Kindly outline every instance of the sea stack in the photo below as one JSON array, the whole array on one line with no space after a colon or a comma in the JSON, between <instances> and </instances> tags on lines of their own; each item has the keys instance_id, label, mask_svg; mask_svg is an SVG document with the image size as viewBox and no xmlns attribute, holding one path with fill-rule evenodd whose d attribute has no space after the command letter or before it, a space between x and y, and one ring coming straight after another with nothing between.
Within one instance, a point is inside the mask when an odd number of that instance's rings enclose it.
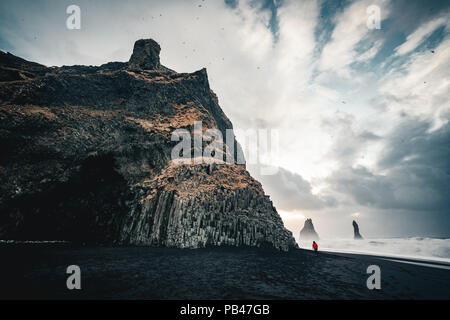
<instances>
[{"instance_id":1,"label":"sea stack","mask_svg":"<svg viewBox=\"0 0 450 320\"><path fill-rule=\"evenodd\" d=\"M218 129L224 138L233 125L219 105L219 100L209 85L206 69L190 73L178 73L160 64L161 46L151 38L136 41L130 60L126 62L112 62L99 66L79 66L47 67L0 51L0 184L0 239L29 240L64 240L76 242L187 248L196 248L210 246L236 246L271 247L285 251L297 246L291 232L286 229L280 216L259 182L253 179L242 163L235 161L208 163L209 158L190 162L195 146L183 154L188 161L178 161L179 153L172 152L177 143L172 137L175 131L187 132L191 138L194 134L194 121L201 121L203 129ZM226 141L225 147L214 152L223 153L223 159L229 159L227 155L238 147L237 141ZM203 139L202 149L208 147L207 140Z\"/></svg>"},{"instance_id":2,"label":"sea stack","mask_svg":"<svg viewBox=\"0 0 450 320\"><path fill-rule=\"evenodd\" d=\"M303 229L300 232L300 240L319 240L319 237L317 233L314 228L314 226L312 222L312 219L306 219Z\"/></svg>"},{"instance_id":3,"label":"sea stack","mask_svg":"<svg viewBox=\"0 0 450 320\"><path fill-rule=\"evenodd\" d=\"M354 229L354 239L358 239L357 240L363 239L363 238L359 232L359 227L357 223L353 220L352 224Z\"/></svg>"}]
</instances>

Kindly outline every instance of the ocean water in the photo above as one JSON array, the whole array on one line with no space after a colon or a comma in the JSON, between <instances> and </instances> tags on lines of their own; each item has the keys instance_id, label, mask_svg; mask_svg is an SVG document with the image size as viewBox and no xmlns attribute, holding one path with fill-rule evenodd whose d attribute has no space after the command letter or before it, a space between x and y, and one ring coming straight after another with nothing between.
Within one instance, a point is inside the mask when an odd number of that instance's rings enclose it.
<instances>
[{"instance_id":1,"label":"ocean water","mask_svg":"<svg viewBox=\"0 0 450 320\"><path fill-rule=\"evenodd\" d=\"M450 262L450 239L413 237L411 238L390 238L368 239L357 240L351 239L322 239L317 242L321 251L352 253L356 253L406 258L420 259L438 261ZM312 240L307 242L304 241L300 243L300 247L306 249L311 249Z\"/></svg>"}]
</instances>

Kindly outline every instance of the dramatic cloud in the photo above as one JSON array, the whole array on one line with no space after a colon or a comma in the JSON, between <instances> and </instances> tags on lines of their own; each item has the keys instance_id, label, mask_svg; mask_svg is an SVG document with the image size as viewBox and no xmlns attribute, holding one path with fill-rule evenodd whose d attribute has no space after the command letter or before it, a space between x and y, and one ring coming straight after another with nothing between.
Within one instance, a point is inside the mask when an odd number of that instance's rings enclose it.
<instances>
[{"instance_id":1,"label":"dramatic cloud","mask_svg":"<svg viewBox=\"0 0 450 320\"><path fill-rule=\"evenodd\" d=\"M257 174L261 171L253 169L252 172L256 172L255 176L263 185L266 193L270 195L274 201L277 208L283 211L308 210L315 210L327 207L333 207L338 203L333 197L324 195L316 195L312 193L312 188L309 182L304 179L299 175L291 172L283 168L278 168L276 174L270 175L263 175Z\"/></svg>"},{"instance_id":2,"label":"dramatic cloud","mask_svg":"<svg viewBox=\"0 0 450 320\"><path fill-rule=\"evenodd\" d=\"M381 17L383 20L388 18L389 12L385 2L368 0L366 1L357 1L353 3L342 12L335 17L335 26L332 33L330 41L324 46L320 62L320 68L323 70L331 70L342 76L350 77L350 72L349 65L358 60L366 60L374 57L381 45L380 39L374 44L372 44L371 48L361 54L358 53L357 46L364 40L368 40L369 36L373 35L373 31L367 27L368 18L366 11L369 6L376 4L382 13Z\"/></svg>"},{"instance_id":3,"label":"dramatic cloud","mask_svg":"<svg viewBox=\"0 0 450 320\"><path fill-rule=\"evenodd\" d=\"M447 36L440 44L435 47L420 51L413 54L404 63L400 69L394 69L381 80L384 82L380 88L383 98L387 100L388 110L393 118L407 114L421 117L426 120L432 120L435 130L448 122L448 113L450 109L450 102L448 98L450 91L449 73L450 67L450 38Z\"/></svg>"},{"instance_id":4,"label":"dramatic cloud","mask_svg":"<svg viewBox=\"0 0 450 320\"><path fill-rule=\"evenodd\" d=\"M444 26L448 29L448 21L447 17L440 17L427 22L423 25L418 27L416 31L409 35L408 36L405 42L396 48L395 49L396 55L403 55L409 53L415 49L428 37L439 27Z\"/></svg>"}]
</instances>

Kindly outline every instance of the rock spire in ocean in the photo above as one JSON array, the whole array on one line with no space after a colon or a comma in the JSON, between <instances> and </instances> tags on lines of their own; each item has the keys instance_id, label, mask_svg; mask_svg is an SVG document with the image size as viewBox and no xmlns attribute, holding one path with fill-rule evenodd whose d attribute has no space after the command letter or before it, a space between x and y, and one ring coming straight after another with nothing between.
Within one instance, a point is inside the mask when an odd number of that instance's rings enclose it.
<instances>
[{"instance_id":1,"label":"rock spire in ocean","mask_svg":"<svg viewBox=\"0 0 450 320\"><path fill-rule=\"evenodd\" d=\"M319 237L316 231L315 231L312 219L306 219L304 225L303 229L300 232L300 241L307 240L319 240Z\"/></svg>"},{"instance_id":2,"label":"rock spire in ocean","mask_svg":"<svg viewBox=\"0 0 450 320\"><path fill-rule=\"evenodd\" d=\"M359 231L359 227L356 221L353 220L352 224L354 229L354 239L363 239L363 238L360 233Z\"/></svg>"}]
</instances>

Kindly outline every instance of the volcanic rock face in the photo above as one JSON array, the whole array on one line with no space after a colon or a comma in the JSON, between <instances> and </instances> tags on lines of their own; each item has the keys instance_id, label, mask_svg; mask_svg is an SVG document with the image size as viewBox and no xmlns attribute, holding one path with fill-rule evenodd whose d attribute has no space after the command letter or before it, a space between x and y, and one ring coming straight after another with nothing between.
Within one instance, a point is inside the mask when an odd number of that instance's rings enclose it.
<instances>
[{"instance_id":1,"label":"volcanic rock face","mask_svg":"<svg viewBox=\"0 0 450 320\"><path fill-rule=\"evenodd\" d=\"M215 95L210 89L205 69L192 73L179 74L161 65L159 61L160 46L153 40L138 40L129 63L114 62L97 67L78 66L48 67L24 60L7 53L0 52L0 187L0 239L35 240L58 240L196 248L211 245L230 245L269 246L284 250L297 246L291 233L284 228L282 221L260 184L249 175L244 166L231 162L207 163L181 163L171 159L171 151L178 142L170 140L175 129L185 129L194 137L194 121L202 121L203 129L216 128L225 136L226 129L232 129L232 124L222 111ZM216 151L235 154L238 143L228 141L224 149Z\"/></svg>"},{"instance_id":2,"label":"volcanic rock face","mask_svg":"<svg viewBox=\"0 0 450 320\"><path fill-rule=\"evenodd\" d=\"M129 61L129 68L132 69L151 70L156 69L160 69L160 56L159 56L161 49L158 43L151 39L142 39L135 42L132 55Z\"/></svg>"},{"instance_id":3,"label":"volcanic rock face","mask_svg":"<svg viewBox=\"0 0 450 320\"><path fill-rule=\"evenodd\" d=\"M300 240L319 240L319 237L314 228L314 226L312 222L312 219L306 219L303 229L300 232Z\"/></svg>"},{"instance_id":4,"label":"volcanic rock face","mask_svg":"<svg viewBox=\"0 0 450 320\"><path fill-rule=\"evenodd\" d=\"M357 223L353 220L352 224L354 229L354 239L363 239L363 238L359 232L359 227Z\"/></svg>"}]
</instances>

